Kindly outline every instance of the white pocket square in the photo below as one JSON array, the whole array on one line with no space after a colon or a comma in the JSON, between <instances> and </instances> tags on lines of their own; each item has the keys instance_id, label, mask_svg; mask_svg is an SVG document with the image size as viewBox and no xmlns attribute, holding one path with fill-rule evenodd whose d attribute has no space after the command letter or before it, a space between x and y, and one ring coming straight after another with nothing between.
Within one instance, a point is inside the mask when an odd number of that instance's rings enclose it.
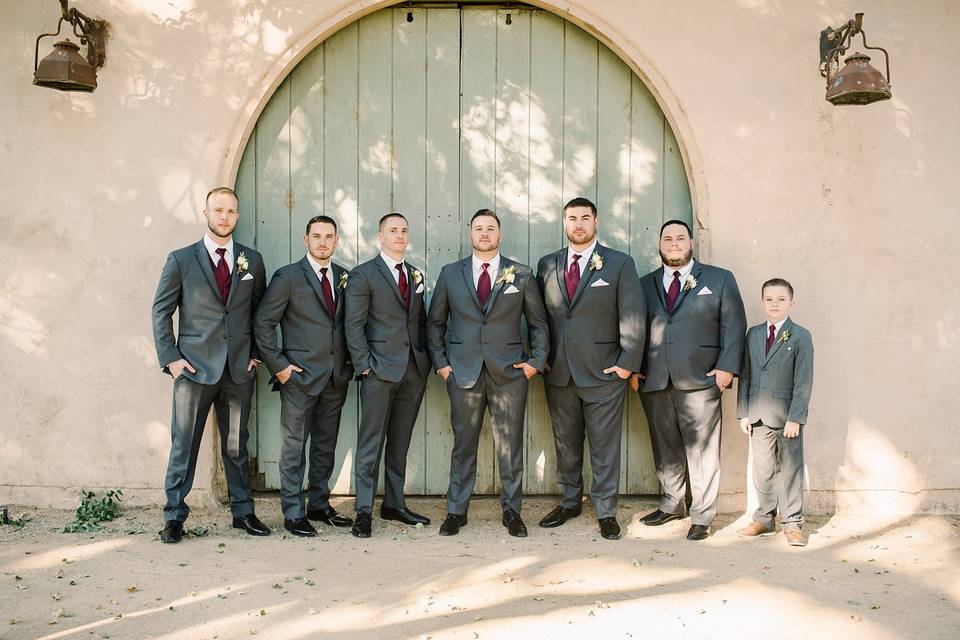
<instances>
[{"instance_id":1,"label":"white pocket square","mask_svg":"<svg viewBox=\"0 0 960 640\"><path fill-rule=\"evenodd\" d=\"M590 285L590 287L600 287L609 286L609 283L608 283L601 278L597 280Z\"/></svg>"},{"instance_id":2,"label":"white pocket square","mask_svg":"<svg viewBox=\"0 0 960 640\"><path fill-rule=\"evenodd\" d=\"M510 285L507 289L504 290L504 294L512 294L519 293L519 289L517 289L514 285Z\"/></svg>"},{"instance_id":3,"label":"white pocket square","mask_svg":"<svg viewBox=\"0 0 960 640\"><path fill-rule=\"evenodd\" d=\"M707 287L705 287L699 291L696 295L698 296L705 295L712 295L712 291Z\"/></svg>"},{"instance_id":4,"label":"white pocket square","mask_svg":"<svg viewBox=\"0 0 960 640\"><path fill-rule=\"evenodd\" d=\"M424 292L424 285L425 284L421 283L416 290L415 293L419 294Z\"/></svg>"},{"instance_id":5,"label":"white pocket square","mask_svg":"<svg viewBox=\"0 0 960 640\"><path fill-rule=\"evenodd\" d=\"M248 272L241 278L241 281L252 280L253 278L252 274Z\"/></svg>"}]
</instances>

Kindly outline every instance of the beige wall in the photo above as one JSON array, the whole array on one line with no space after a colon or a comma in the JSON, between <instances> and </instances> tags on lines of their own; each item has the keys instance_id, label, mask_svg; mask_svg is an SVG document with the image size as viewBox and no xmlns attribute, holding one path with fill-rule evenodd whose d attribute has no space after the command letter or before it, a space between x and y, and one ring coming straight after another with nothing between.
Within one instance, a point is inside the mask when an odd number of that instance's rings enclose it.
<instances>
[{"instance_id":1,"label":"beige wall","mask_svg":"<svg viewBox=\"0 0 960 640\"><path fill-rule=\"evenodd\" d=\"M620 52L651 85L686 150L696 211L705 229L704 257L737 273L751 322L761 321L758 287L767 276L783 275L798 287L796 320L812 329L817 347L816 383L805 445L812 507L883 511L960 510L960 465L955 364L960 360L960 290L947 260L956 244L953 174L960 159L960 79L942 70L960 55L958 14L949 2L785 2L781 0L691 1L583 0L542 4L580 23ZM122 487L134 502L160 502L169 435L170 384L157 370L148 318L155 283L166 252L200 237L202 196L212 184L231 181L243 142L271 89L316 40L374 4L307 0L82 0L80 10L110 20L112 35L98 90L93 95L72 95L31 87L33 40L56 23L58 2L4 3L4 36L0 43L0 156L3 193L0 223L0 502L72 505L78 488ZM890 49L894 100L862 108L834 108L822 100L823 84L817 73L817 34L824 26L841 24L856 10L864 11L870 42ZM724 490L730 510L745 505L747 446L730 419L724 438ZM193 504L211 496L212 445L208 441Z\"/></svg>"}]
</instances>

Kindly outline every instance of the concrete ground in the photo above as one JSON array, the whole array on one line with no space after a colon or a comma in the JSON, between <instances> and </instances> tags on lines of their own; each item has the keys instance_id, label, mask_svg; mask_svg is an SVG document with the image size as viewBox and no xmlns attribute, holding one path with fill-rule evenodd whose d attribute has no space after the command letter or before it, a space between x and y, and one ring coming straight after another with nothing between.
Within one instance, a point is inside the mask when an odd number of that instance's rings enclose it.
<instances>
[{"instance_id":1,"label":"concrete ground","mask_svg":"<svg viewBox=\"0 0 960 640\"><path fill-rule=\"evenodd\" d=\"M808 548L788 548L783 536L744 541L733 533L745 520L732 515L717 518L714 535L705 542L693 543L684 538L689 519L653 529L639 524L638 517L655 506L651 500L622 499L619 518L626 531L620 542L601 539L591 509L558 529L544 530L535 524L554 504L554 498L529 499L523 513L531 534L527 539L511 539L500 524L497 500L475 499L468 524L457 537L440 538L436 530L446 510L442 499L411 499L410 506L435 520L423 530L374 519L374 538L357 541L346 531L321 526L321 537L301 540L284 534L276 498L258 502L258 512L275 533L267 538L253 538L231 528L226 511L192 513L186 527L207 527L207 534L172 545L160 544L157 534L162 519L160 509L125 509L121 517L96 534L61 534L72 512L11 507L11 515L31 518L25 527L0 526L0 638L276 638L430 638L434 639L545 638L867 638L960 638L960 516L873 517L839 516L809 518L806 530L812 534ZM350 501L334 501L350 514Z\"/></svg>"}]
</instances>

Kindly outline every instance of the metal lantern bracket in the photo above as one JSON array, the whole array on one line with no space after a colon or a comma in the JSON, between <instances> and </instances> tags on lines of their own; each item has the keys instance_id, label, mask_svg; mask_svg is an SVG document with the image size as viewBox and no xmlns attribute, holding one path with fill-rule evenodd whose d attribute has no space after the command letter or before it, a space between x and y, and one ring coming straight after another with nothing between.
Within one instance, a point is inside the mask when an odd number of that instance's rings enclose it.
<instances>
[{"instance_id":1,"label":"metal lantern bracket","mask_svg":"<svg viewBox=\"0 0 960 640\"><path fill-rule=\"evenodd\" d=\"M61 16L58 23L56 32L42 34L37 38L35 48L35 58L34 71L36 72L39 61L39 48L40 40L45 37L54 37L59 35L64 21L70 22L73 33L87 48L86 58L90 65L96 70L102 67L105 61L105 50L107 35L107 23L103 20L92 19L85 15L75 8L68 8L68 0L60 0L61 10Z\"/></svg>"},{"instance_id":2,"label":"metal lantern bracket","mask_svg":"<svg viewBox=\"0 0 960 640\"><path fill-rule=\"evenodd\" d=\"M888 86L892 86L889 64L889 57L885 48L869 46L866 42L865 33L862 28L863 13L856 13L855 18L850 20L844 25L836 29L828 27L820 33L820 75L826 79L829 86L833 76L838 71L840 58L844 55L851 44L854 36L860 35L865 49L882 51L885 57L886 71L886 78Z\"/></svg>"}]
</instances>

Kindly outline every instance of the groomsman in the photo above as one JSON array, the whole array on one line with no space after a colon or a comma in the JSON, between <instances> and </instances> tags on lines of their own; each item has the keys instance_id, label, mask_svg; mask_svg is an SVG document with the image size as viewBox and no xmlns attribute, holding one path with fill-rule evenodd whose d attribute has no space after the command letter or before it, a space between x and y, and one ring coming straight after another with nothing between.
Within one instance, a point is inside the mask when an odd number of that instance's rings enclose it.
<instances>
[{"instance_id":1,"label":"groomsman","mask_svg":"<svg viewBox=\"0 0 960 640\"><path fill-rule=\"evenodd\" d=\"M619 539L621 531L616 516L620 470L622 420L626 379L640 368L643 353L645 308L633 259L627 255L598 243L596 236L599 222L595 205L586 198L575 198L564 205L563 226L569 245L540 259L537 278L549 316L550 344L545 381L546 397L552 420L557 454L558 480L563 496L562 503L540 520L541 527L555 527L580 514L584 487L582 475L584 435L588 438L593 476L590 492L602 536L607 539Z\"/></svg>"},{"instance_id":2,"label":"groomsman","mask_svg":"<svg viewBox=\"0 0 960 640\"><path fill-rule=\"evenodd\" d=\"M215 410L220 436L221 454L227 482L234 528L241 528L251 535L266 536L271 532L255 515L248 469L247 426L259 357L252 335L253 316L266 287L263 260L258 252L232 240L239 216L237 195L228 187L217 187L206 195L204 214L208 229L200 241L169 254L159 281L152 310L152 322L156 351L163 371L174 378L171 447L165 481L166 503L164 510L165 524L160 540L171 544L182 540L183 523L189 512L185 499L192 487L202 435L211 405ZM177 336L173 331L173 312L179 311Z\"/></svg>"},{"instance_id":3,"label":"groomsman","mask_svg":"<svg viewBox=\"0 0 960 640\"><path fill-rule=\"evenodd\" d=\"M312 217L307 224L304 241L307 252L303 258L278 270L273 276L256 314L255 330L257 342L267 368L273 375L274 390L281 394L281 446L280 455L281 503L285 529L295 536L314 537L317 532L308 520L317 520L333 526L350 526L354 521L337 513L329 503L329 481L332 473L341 414L352 372L349 364L344 332L343 288L347 281L347 270L332 261L338 239L336 222L327 215ZM309 507L305 506L304 480L307 437L309 441ZM278 325L282 330L282 347L278 347Z\"/></svg>"},{"instance_id":4,"label":"groomsman","mask_svg":"<svg viewBox=\"0 0 960 640\"><path fill-rule=\"evenodd\" d=\"M684 221L670 220L661 225L659 249L663 266L640 279L647 310L648 335L643 374L634 379L636 385L642 384L640 398L649 421L654 458L662 492L659 508L640 519L645 525L656 526L683 517L686 491L685 473L689 474L692 499L690 507L691 523L687 539L702 540L709 536L711 524L716 512L720 476L721 393L730 386L742 363L746 322L743 304L734 276L728 271L693 260L693 242L690 228Z\"/></svg>"},{"instance_id":5,"label":"groomsman","mask_svg":"<svg viewBox=\"0 0 960 640\"><path fill-rule=\"evenodd\" d=\"M471 256L442 268L433 294L428 317L428 346L434 366L445 382L451 405L451 418L454 435L448 494L448 514L440 529L440 536L456 535L466 523L469 500L476 480L477 448L485 410L489 407L502 487L501 497L502 523L513 537L527 537L527 529L521 518L523 459L523 425L529 379L543 369L547 356L548 329L545 309L531 269L499 254L500 220L493 210L481 209L474 214L470 223ZM521 330L521 318L526 318L530 349L524 349Z\"/></svg>"},{"instance_id":6,"label":"groomsman","mask_svg":"<svg viewBox=\"0 0 960 640\"><path fill-rule=\"evenodd\" d=\"M349 275L348 285L345 289L346 316L345 325L346 339L354 369L361 374L361 414L355 460L356 518L351 531L355 537L370 538L372 525L372 509L377 486L381 455L385 452L385 485L380 517L412 525L429 523L430 519L406 508L403 494L407 455L412 432L423 397L430 365L426 347L426 310L424 304L425 283L422 272L404 262L409 233L407 220L401 213L391 213L380 219L379 226L380 255L358 266Z\"/></svg>"}]
</instances>

